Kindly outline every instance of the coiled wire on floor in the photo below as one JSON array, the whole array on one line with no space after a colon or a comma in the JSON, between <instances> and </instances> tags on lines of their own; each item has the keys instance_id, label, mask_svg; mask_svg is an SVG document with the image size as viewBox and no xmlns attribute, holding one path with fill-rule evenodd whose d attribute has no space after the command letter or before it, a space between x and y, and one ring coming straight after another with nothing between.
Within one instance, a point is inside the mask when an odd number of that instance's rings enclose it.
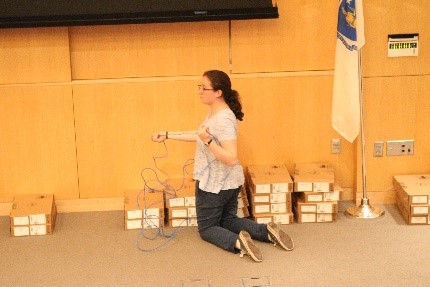
<instances>
[{"instance_id":1,"label":"coiled wire on floor","mask_svg":"<svg viewBox=\"0 0 430 287\"><path fill-rule=\"evenodd\" d=\"M153 156L155 168L149 167L142 168L141 175L144 182L144 188L140 190L136 198L136 205L138 209L144 211L142 218L142 227L137 238L137 246L139 250L146 252L154 251L161 248L169 243L174 238L175 238L179 231L179 227L174 227L171 232L167 232L160 220L164 220L164 216L162 218L147 214L147 210L153 206L159 204L159 202L154 202L150 204L146 202L146 193L163 193L163 207L164 205L164 199L177 198L177 192L181 190L184 186L186 176L191 174L186 170L195 163L193 159L188 159L184 164L182 170L182 181L180 186L175 188L175 187L168 183L170 178L168 174L157 166L157 160L163 158L167 158L169 154L165 142L163 142L164 146L165 154L161 156ZM143 202L144 206L141 206L139 198L143 195ZM166 179L161 181L159 173L162 173ZM148 179L149 174L153 175Z\"/></svg>"}]
</instances>

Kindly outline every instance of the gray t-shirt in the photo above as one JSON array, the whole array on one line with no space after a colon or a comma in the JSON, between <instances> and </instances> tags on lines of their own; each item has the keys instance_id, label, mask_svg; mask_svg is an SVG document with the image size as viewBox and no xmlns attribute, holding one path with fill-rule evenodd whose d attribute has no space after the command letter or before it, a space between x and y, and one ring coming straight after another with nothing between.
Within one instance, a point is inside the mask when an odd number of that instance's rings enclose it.
<instances>
[{"instance_id":1,"label":"gray t-shirt","mask_svg":"<svg viewBox=\"0 0 430 287\"><path fill-rule=\"evenodd\" d=\"M207 192L218 193L222 190L232 189L237 188L244 184L244 178L243 169L239 162L239 161L233 166L229 166L216 159L216 158L209 150L199 138L197 140L195 157L194 162L194 179L199 181L199 188ZM209 131L212 136L213 140L212 144L218 144L223 141L232 140L237 140L237 120L233 112L229 109L223 109L211 118L206 117L203 123L205 126L209 127Z\"/></svg>"}]
</instances>

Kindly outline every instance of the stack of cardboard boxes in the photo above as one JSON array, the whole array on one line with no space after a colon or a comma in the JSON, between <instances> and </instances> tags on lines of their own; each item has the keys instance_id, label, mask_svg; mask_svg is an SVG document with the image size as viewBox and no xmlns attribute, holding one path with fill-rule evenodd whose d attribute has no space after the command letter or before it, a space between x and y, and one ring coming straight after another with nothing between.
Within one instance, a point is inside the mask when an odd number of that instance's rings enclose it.
<instances>
[{"instance_id":1,"label":"stack of cardboard boxes","mask_svg":"<svg viewBox=\"0 0 430 287\"><path fill-rule=\"evenodd\" d=\"M296 164L295 170L293 175L294 183L293 209L297 222L301 223L316 222L331 222L336 220L338 211L339 191L340 188L335 185L334 174L334 170L325 164L313 163L307 164Z\"/></svg>"},{"instance_id":2,"label":"stack of cardboard boxes","mask_svg":"<svg viewBox=\"0 0 430 287\"><path fill-rule=\"evenodd\" d=\"M159 228L164 226L164 199L163 192L145 187L144 190L130 190L125 192L124 205L125 230L147 228Z\"/></svg>"},{"instance_id":3,"label":"stack of cardboard boxes","mask_svg":"<svg viewBox=\"0 0 430 287\"><path fill-rule=\"evenodd\" d=\"M195 186L196 182L190 178L186 178L184 179L172 179L168 180L168 184L169 188L165 192L166 214L168 220L168 226L172 227L187 226L197 226L196 202L195 195Z\"/></svg>"},{"instance_id":4,"label":"stack of cardboard boxes","mask_svg":"<svg viewBox=\"0 0 430 287\"><path fill-rule=\"evenodd\" d=\"M422 175L401 175L395 176L393 181L396 192L396 202L399 209L406 222L409 224L430 224L430 174L424 174Z\"/></svg>"},{"instance_id":5,"label":"stack of cardboard boxes","mask_svg":"<svg viewBox=\"0 0 430 287\"><path fill-rule=\"evenodd\" d=\"M335 185L333 169L324 164L297 164L294 173L294 182L285 164L272 164L270 165L254 165L248 166L245 175L245 183L238 196L238 205L237 214L239 218L248 217L259 223L275 222L279 224L292 224L295 217L299 223L310 222L328 222L335 221L337 216L340 187ZM147 203L136 200L136 193L126 196L125 206L126 214L126 229L140 228L161 227L164 221L169 227L190 226L197 226L195 187L196 182L190 178L168 179L163 185L163 192L142 197ZM148 205L158 210L142 207ZM144 219L151 219L146 225ZM138 202L140 208L136 208ZM162 199L161 194L165 195ZM159 223L156 219L160 219Z\"/></svg>"},{"instance_id":6,"label":"stack of cardboard boxes","mask_svg":"<svg viewBox=\"0 0 430 287\"><path fill-rule=\"evenodd\" d=\"M47 195L16 195L13 201L12 208L10 212L10 230L12 236L24 236L52 234L55 226L57 212L53 194L49 194Z\"/></svg>"},{"instance_id":7,"label":"stack of cardboard boxes","mask_svg":"<svg viewBox=\"0 0 430 287\"><path fill-rule=\"evenodd\" d=\"M124 205L125 229L158 228L162 228L167 225L171 227L186 226L197 226L196 210L195 203L195 181L189 178L174 178L162 183L156 182L157 188L145 186L144 190L138 191L134 190L125 192Z\"/></svg>"},{"instance_id":8,"label":"stack of cardboard boxes","mask_svg":"<svg viewBox=\"0 0 430 287\"><path fill-rule=\"evenodd\" d=\"M246 184L249 201L249 210L253 220L259 223L275 222L281 224L290 224L294 222L292 210L292 198L293 182L289 173L285 165L281 164L275 164L273 165L254 165L248 166L246 174Z\"/></svg>"}]
</instances>

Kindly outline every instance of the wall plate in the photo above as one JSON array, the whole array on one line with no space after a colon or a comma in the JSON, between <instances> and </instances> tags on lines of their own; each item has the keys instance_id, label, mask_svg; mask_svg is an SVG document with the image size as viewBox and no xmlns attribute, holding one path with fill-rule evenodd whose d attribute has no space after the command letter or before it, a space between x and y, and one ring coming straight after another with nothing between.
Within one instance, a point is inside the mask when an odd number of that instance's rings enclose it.
<instances>
[{"instance_id":1,"label":"wall plate","mask_svg":"<svg viewBox=\"0 0 430 287\"><path fill-rule=\"evenodd\" d=\"M414 155L414 140L389 140L391 141L387 141L387 143L386 152L387 156L410 155Z\"/></svg>"},{"instance_id":2,"label":"wall plate","mask_svg":"<svg viewBox=\"0 0 430 287\"><path fill-rule=\"evenodd\" d=\"M373 156L376 157L382 157L383 155L383 148L384 142L382 141L378 141L374 142L374 147Z\"/></svg>"},{"instance_id":3,"label":"wall plate","mask_svg":"<svg viewBox=\"0 0 430 287\"><path fill-rule=\"evenodd\" d=\"M339 138L332 138L331 143L331 153L334 154L340 154L341 152L341 139Z\"/></svg>"}]
</instances>

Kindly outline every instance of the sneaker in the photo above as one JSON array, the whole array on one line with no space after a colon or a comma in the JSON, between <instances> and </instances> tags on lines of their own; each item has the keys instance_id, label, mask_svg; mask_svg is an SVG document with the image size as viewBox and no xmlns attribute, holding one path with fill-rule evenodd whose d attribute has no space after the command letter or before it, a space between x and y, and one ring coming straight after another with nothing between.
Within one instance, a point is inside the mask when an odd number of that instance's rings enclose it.
<instances>
[{"instance_id":1,"label":"sneaker","mask_svg":"<svg viewBox=\"0 0 430 287\"><path fill-rule=\"evenodd\" d=\"M267 227L270 239L274 244L274 246L279 245L284 249L288 251L290 251L294 249L294 243L291 237L285 232L281 229L279 228L277 224L273 222L268 222Z\"/></svg>"},{"instance_id":2,"label":"sneaker","mask_svg":"<svg viewBox=\"0 0 430 287\"><path fill-rule=\"evenodd\" d=\"M259 262L263 261L262 260L262 255L260 250L253 242L249 233L245 231L241 231L238 238L240 243L240 257L243 257L244 253L251 257L254 261Z\"/></svg>"}]
</instances>

